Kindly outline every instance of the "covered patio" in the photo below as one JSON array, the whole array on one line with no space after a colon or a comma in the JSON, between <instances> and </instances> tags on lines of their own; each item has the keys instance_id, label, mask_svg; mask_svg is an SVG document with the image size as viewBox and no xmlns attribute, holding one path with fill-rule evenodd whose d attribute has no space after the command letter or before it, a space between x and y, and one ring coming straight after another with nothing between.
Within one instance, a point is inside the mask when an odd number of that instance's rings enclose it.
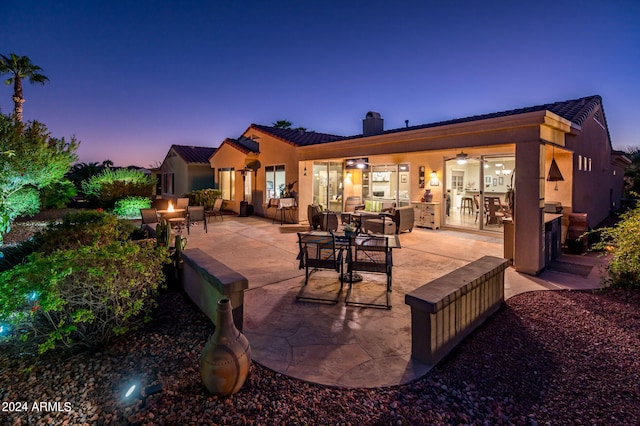
<instances>
[{"instance_id":1,"label":"covered patio","mask_svg":"<svg viewBox=\"0 0 640 426\"><path fill-rule=\"evenodd\" d=\"M402 248L393 251L393 291L391 296L392 310L343 306L344 292L341 301L334 305L297 301L296 297L304 280L304 270L298 270L298 249L296 232L308 231L306 224L280 225L261 217L225 217L225 221L210 221L208 234L196 227L192 228L187 249L199 248L248 278L250 288L245 292L244 331L252 346L252 360L285 375L320 384L347 387L379 387L407 383L425 374L431 367L411 359L410 310L404 302L405 294L437 278L486 255L503 257L502 237L473 233L415 228L412 232L399 234ZM518 273L510 267L505 274L505 299L525 291L537 290L598 288L600 284L600 270L597 266L604 259L589 255L566 258L576 268L568 268L563 272L547 270L535 277ZM329 273L318 273L316 280L335 280L337 292L338 280Z\"/></svg>"}]
</instances>

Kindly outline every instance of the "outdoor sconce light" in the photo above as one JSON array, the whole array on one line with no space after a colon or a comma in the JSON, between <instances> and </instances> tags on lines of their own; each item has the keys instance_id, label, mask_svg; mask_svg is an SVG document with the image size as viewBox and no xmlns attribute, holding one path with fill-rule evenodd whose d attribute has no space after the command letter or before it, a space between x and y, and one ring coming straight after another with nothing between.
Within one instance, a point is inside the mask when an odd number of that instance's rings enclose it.
<instances>
[{"instance_id":1,"label":"outdoor sconce light","mask_svg":"<svg viewBox=\"0 0 640 426\"><path fill-rule=\"evenodd\" d=\"M456 160L458 164L463 165L461 164L466 164L467 162L468 155L462 151L460 153L456 155Z\"/></svg>"},{"instance_id":2,"label":"outdoor sconce light","mask_svg":"<svg viewBox=\"0 0 640 426\"><path fill-rule=\"evenodd\" d=\"M162 383L145 387L144 389L140 388L138 384L134 384L130 386L126 393L124 398L128 399L132 398L141 400L141 407L145 407L147 398L152 395L157 394L162 392L163 388Z\"/></svg>"}]
</instances>

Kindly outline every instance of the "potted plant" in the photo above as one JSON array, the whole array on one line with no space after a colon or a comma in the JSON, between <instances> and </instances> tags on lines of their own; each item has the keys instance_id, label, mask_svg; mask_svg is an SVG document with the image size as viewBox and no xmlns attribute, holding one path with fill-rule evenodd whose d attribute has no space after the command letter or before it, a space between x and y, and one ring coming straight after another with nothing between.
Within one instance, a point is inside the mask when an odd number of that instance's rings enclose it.
<instances>
[{"instance_id":1,"label":"potted plant","mask_svg":"<svg viewBox=\"0 0 640 426\"><path fill-rule=\"evenodd\" d=\"M343 230L346 237L351 237L351 235L353 235L355 231L355 228L353 224L349 223L344 226Z\"/></svg>"}]
</instances>

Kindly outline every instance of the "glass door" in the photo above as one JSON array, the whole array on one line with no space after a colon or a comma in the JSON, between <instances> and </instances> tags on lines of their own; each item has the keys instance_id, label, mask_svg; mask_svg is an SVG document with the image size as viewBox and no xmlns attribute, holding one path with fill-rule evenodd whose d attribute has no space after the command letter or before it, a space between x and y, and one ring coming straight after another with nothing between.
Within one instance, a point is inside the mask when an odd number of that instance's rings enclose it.
<instances>
[{"instance_id":1,"label":"glass door","mask_svg":"<svg viewBox=\"0 0 640 426\"><path fill-rule=\"evenodd\" d=\"M330 210L336 212L342 212L343 186L343 162L314 162L313 167L313 203L321 206L323 210Z\"/></svg>"},{"instance_id":2,"label":"glass door","mask_svg":"<svg viewBox=\"0 0 640 426\"><path fill-rule=\"evenodd\" d=\"M460 227L478 229L482 229L482 221L480 217L478 208L481 204L481 196L483 188L481 160L469 158L463 161L452 159L445 161L445 183L446 191L444 197L444 207L443 212L446 225Z\"/></svg>"},{"instance_id":3,"label":"glass door","mask_svg":"<svg viewBox=\"0 0 640 426\"><path fill-rule=\"evenodd\" d=\"M503 228L502 220L511 216L509 201L509 196L512 188L515 164L515 158L512 154L501 156L484 156L479 159L469 158L465 161L450 159L445 161L445 182L446 188L444 204L445 224L450 226L491 231L502 232Z\"/></svg>"}]
</instances>

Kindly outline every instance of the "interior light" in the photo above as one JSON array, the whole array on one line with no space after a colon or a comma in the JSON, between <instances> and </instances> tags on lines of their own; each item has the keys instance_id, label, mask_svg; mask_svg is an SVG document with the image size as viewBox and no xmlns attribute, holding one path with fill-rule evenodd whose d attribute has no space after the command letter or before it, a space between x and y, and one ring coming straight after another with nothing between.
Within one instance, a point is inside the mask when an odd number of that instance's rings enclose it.
<instances>
[{"instance_id":1,"label":"interior light","mask_svg":"<svg viewBox=\"0 0 640 426\"><path fill-rule=\"evenodd\" d=\"M503 163L496 163L495 166L498 167L502 167L503 165Z\"/></svg>"},{"instance_id":2,"label":"interior light","mask_svg":"<svg viewBox=\"0 0 640 426\"><path fill-rule=\"evenodd\" d=\"M363 163L358 163L357 166L357 168L362 169L366 168L365 167L365 164Z\"/></svg>"},{"instance_id":3,"label":"interior light","mask_svg":"<svg viewBox=\"0 0 640 426\"><path fill-rule=\"evenodd\" d=\"M437 178L437 175L436 171L432 171L430 174L430 178L432 179Z\"/></svg>"}]
</instances>

